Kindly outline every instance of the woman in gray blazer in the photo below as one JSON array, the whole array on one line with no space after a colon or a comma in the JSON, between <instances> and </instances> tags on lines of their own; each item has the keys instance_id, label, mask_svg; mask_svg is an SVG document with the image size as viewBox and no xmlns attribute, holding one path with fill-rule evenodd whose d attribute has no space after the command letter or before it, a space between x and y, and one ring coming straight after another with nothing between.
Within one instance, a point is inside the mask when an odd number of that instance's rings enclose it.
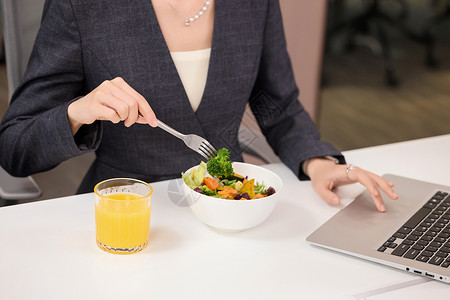
<instances>
[{"instance_id":1,"label":"woman in gray blazer","mask_svg":"<svg viewBox=\"0 0 450 300\"><path fill-rule=\"evenodd\" d=\"M23 82L15 92L0 129L1 165L14 176L24 176L50 169L67 159L92 151L96 151L96 159L80 186L79 192L90 192L98 181L113 177L132 177L150 182L179 177L181 172L200 162L201 156L184 146L183 142L156 128L156 116L180 132L197 134L206 138L217 148L228 147L233 161L242 161L237 135L246 104L249 104L267 140L284 163L301 179L311 179L315 189L323 199L332 204L337 204L340 200L332 190L337 185L358 182L364 184L371 192L378 209L384 211L379 189L396 199L391 184L380 177L362 169L345 164L344 158L334 147L320 140L319 134L312 121L298 100L298 92L286 47L279 4L277 0L196 0L188 1L166 0L47 0L45 6L41 25ZM332 162L333 156L339 164Z\"/></svg>"}]
</instances>

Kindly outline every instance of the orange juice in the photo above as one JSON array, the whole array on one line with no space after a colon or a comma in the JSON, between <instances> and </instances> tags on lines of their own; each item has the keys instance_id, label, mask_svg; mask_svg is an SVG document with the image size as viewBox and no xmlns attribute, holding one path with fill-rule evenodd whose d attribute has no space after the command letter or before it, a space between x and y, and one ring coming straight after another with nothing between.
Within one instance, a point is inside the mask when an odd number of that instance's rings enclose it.
<instances>
[{"instance_id":1,"label":"orange juice","mask_svg":"<svg viewBox=\"0 0 450 300\"><path fill-rule=\"evenodd\" d=\"M149 199L140 195L131 193L113 193L98 198L95 207L96 233L97 242L101 248L107 251L116 253L119 252L130 253L139 251L146 247L148 242L151 207Z\"/></svg>"}]
</instances>

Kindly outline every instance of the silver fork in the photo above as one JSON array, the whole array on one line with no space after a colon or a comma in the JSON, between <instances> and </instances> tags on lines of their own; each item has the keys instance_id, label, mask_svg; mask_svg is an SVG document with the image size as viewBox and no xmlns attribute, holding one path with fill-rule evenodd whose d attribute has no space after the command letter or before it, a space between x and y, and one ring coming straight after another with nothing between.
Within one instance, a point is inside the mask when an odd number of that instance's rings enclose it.
<instances>
[{"instance_id":1,"label":"silver fork","mask_svg":"<svg viewBox=\"0 0 450 300\"><path fill-rule=\"evenodd\" d=\"M190 134L186 135L179 132L169 126L163 122L157 119L158 127L159 127L167 132L184 141L187 146L198 153L208 161L211 158L215 157L218 151L205 139L199 136L194 134Z\"/></svg>"}]
</instances>

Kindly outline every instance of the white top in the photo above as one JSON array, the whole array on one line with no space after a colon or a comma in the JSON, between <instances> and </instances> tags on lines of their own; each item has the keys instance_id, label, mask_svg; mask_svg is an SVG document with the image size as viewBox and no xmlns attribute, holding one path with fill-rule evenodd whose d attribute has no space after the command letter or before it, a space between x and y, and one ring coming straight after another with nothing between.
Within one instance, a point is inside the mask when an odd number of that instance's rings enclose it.
<instances>
[{"instance_id":1,"label":"white top","mask_svg":"<svg viewBox=\"0 0 450 300\"><path fill-rule=\"evenodd\" d=\"M206 48L208 49L178 52L171 52L171 55L181 80L193 110L195 112L200 104L206 84L210 58L211 48Z\"/></svg>"},{"instance_id":2,"label":"white top","mask_svg":"<svg viewBox=\"0 0 450 300\"><path fill-rule=\"evenodd\" d=\"M306 237L350 202L364 188L357 184L339 187L337 191L343 203L338 206L330 206L315 193L310 181L301 181L283 164L265 165L284 180L279 202L266 221L253 229L236 233L218 232L204 225L192 213L187 205L183 205L181 179L151 183L154 190L151 217L149 246L139 254L117 255L104 252L97 247L95 239L94 193L89 193L56 199L4 207L0 207L0 299L66 299L70 300L87 299L256 299L260 300L287 299L363 299L349 296L390 284L414 280L421 278L410 273L312 246L305 241ZM343 153L349 162L379 174L392 173L448 186L450 162L448 155L450 147L450 135L348 151ZM450 285L434 282L440 295L435 299L449 299ZM421 292L437 293L427 287L420 284ZM415 295L407 297L392 297L383 299L417 299Z\"/></svg>"}]
</instances>

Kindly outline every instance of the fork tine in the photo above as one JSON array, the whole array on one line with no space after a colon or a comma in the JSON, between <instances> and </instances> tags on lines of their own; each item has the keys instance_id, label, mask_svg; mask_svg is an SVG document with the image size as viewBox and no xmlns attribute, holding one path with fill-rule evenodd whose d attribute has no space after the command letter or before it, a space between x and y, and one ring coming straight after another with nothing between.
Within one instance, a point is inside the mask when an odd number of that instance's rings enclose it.
<instances>
[{"instance_id":1,"label":"fork tine","mask_svg":"<svg viewBox=\"0 0 450 300\"><path fill-rule=\"evenodd\" d=\"M217 152L217 151L207 140L203 140L203 143L205 146L210 152L212 157L216 156Z\"/></svg>"},{"instance_id":2,"label":"fork tine","mask_svg":"<svg viewBox=\"0 0 450 300\"><path fill-rule=\"evenodd\" d=\"M214 152L217 152L216 148L212 145L206 140L204 140L205 144Z\"/></svg>"},{"instance_id":3,"label":"fork tine","mask_svg":"<svg viewBox=\"0 0 450 300\"><path fill-rule=\"evenodd\" d=\"M209 157L204 153L203 152L201 149L197 149L197 153L199 153L202 157L206 159L207 162L209 159Z\"/></svg>"},{"instance_id":4,"label":"fork tine","mask_svg":"<svg viewBox=\"0 0 450 300\"><path fill-rule=\"evenodd\" d=\"M208 161L212 156L213 158L213 153L211 151L205 144L202 144L199 146L199 150L206 154L208 158Z\"/></svg>"}]
</instances>

